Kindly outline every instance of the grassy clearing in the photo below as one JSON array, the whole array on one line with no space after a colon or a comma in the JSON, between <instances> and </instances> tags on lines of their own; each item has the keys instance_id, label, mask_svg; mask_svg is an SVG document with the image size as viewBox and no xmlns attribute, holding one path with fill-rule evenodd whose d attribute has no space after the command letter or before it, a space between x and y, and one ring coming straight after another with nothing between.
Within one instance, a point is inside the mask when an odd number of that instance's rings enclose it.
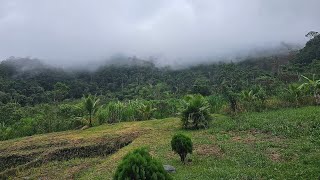
<instances>
[{"instance_id":1,"label":"grassy clearing","mask_svg":"<svg viewBox=\"0 0 320 180\"><path fill-rule=\"evenodd\" d=\"M243 114L234 118L219 115L215 115L215 119L209 129L193 131L186 131L181 129L180 119L172 118L158 120L120 123L113 125L104 125L81 131L71 131L41 135L0 142L0 149L1 155L18 154L28 154L32 152L46 151L61 146L76 145L84 143L90 144L94 143L103 137L122 135L130 136L135 133L140 135L131 143L109 156L82 158L77 158L66 161L51 161L40 166L20 171L12 179L25 177L36 179L45 177L49 179L111 179L118 163L127 152L141 146L147 146L153 156L157 158L163 163L172 165L177 168L177 173L173 175L174 179L298 179L317 179L320 175L320 140L320 107L307 107L298 109L286 109L268 112ZM192 161L183 166L178 156L171 151L170 142L172 135L178 132L182 132L192 137L194 144L194 152L190 157Z\"/></svg>"}]
</instances>

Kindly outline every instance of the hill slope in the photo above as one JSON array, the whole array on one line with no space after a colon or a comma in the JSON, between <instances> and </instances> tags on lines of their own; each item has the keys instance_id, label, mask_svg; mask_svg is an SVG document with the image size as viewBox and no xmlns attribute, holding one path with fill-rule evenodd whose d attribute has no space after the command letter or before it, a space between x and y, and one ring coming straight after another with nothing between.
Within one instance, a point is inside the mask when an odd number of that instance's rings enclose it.
<instances>
[{"instance_id":1,"label":"hill slope","mask_svg":"<svg viewBox=\"0 0 320 180\"><path fill-rule=\"evenodd\" d=\"M2 176L9 176L13 179L25 178L34 179L44 178L53 179L111 179L117 165L122 157L129 151L141 146L148 146L151 154L163 163L172 165L177 168L177 173L173 175L174 179L266 179L274 178L279 179L315 179L319 177L320 168L320 107L309 107L297 109L288 109L268 112L243 114L235 118L231 118L216 114L210 129L195 131L180 130L180 119L174 118L159 120L120 123L113 125L104 125L84 130L70 131L40 135L0 142L1 159L0 170ZM179 157L171 151L170 142L172 135L178 132L183 132L191 136L194 143L194 153L189 157L193 160L184 165L179 162Z\"/></svg>"}]
</instances>

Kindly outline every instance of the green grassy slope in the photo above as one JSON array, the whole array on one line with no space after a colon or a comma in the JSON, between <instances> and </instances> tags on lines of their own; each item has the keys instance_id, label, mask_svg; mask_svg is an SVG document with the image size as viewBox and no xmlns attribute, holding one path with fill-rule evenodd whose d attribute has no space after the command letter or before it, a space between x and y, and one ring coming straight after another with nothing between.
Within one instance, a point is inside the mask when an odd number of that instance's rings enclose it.
<instances>
[{"instance_id":1,"label":"green grassy slope","mask_svg":"<svg viewBox=\"0 0 320 180\"><path fill-rule=\"evenodd\" d=\"M165 164L176 166L177 173L171 175L176 179L272 179L317 179L320 175L320 107L307 107L298 109L287 109L276 111L243 114L236 118L232 118L220 115L215 115L215 119L209 129L193 131L188 131L180 129L180 120L176 118L136 122L128 122L111 125L104 125L84 130L71 131L41 135L0 142L0 148L1 156L20 155L32 155L37 156L56 149L75 147L84 145L91 146L101 143L111 143L116 140L131 139L132 143L107 156L92 156L85 158L72 158L68 160L58 160L54 159L46 161L37 166L18 170L12 179L26 178L35 179L41 178L56 179L111 179L118 163L127 152L141 146L149 147L151 154ZM190 136L194 143L194 153L188 157L193 160L184 165L179 162L179 157L171 151L170 142L172 135L178 132L182 132Z\"/></svg>"}]
</instances>

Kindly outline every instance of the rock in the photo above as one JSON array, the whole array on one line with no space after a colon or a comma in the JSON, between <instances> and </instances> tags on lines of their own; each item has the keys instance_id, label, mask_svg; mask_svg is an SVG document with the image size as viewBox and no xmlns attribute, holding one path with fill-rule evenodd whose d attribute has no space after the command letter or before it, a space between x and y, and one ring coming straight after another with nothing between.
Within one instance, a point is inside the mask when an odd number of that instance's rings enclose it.
<instances>
[{"instance_id":1,"label":"rock","mask_svg":"<svg viewBox=\"0 0 320 180\"><path fill-rule=\"evenodd\" d=\"M163 166L165 170L166 171L170 173L175 173L176 171L175 167L174 167L170 165L163 165Z\"/></svg>"}]
</instances>

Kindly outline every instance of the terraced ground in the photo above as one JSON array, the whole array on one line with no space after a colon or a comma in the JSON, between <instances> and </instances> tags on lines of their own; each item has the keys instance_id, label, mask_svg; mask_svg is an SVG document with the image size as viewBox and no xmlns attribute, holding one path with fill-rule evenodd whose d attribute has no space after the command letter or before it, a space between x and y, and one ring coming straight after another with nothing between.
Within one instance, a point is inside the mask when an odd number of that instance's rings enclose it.
<instances>
[{"instance_id":1,"label":"terraced ground","mask_svg":"<svg viewBox=\"0 0 320 180\"><path fill-rule=\"evenodd\" d=\"M259 113L252 113L242 114L233 118L221 115L214 115L214 120L209 129L192 131L182 130L179 118L133 122L125 122L112 125L103 125L85 130L68 131L64 132L39 135L0 142L0 178L19 179L111 179L118 163L127 152L141 146L148 147L152 155L164 164L176 166L177 172L171 176L175 179L197 179L201 180L210 179L319 179L320 172L320 107L306 107L297 109L288 109ZM170 142L172 135L178 132L182 132L190 136L194 143L194 152L188 158L193 160L184 165L179 161L179 157L171 151Z\"/></svg>"}]
</instances>

